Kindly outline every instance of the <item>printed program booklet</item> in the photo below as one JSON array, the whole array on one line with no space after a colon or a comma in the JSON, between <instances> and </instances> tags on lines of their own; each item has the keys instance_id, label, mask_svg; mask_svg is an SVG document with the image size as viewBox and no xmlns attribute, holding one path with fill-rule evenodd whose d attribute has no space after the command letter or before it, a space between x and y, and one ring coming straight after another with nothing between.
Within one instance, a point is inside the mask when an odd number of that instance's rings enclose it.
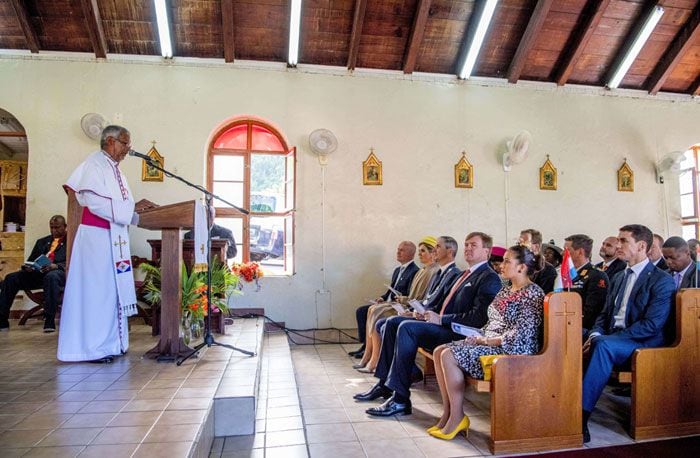
<instances>
[{"instance_id":1,"label":"printed program booklet","mask_svg":"<svg viewBox=\"0 0 700 458\"><path fill-rule=\"evenodd\" d=\"M24 263L24 266L37 271L41 271L42 268L51 264L51 261L46 255L42 254L37 259L32 262L28 261Z\"/></svg>"},{"instance_id":2,"label":"printed program booklet","mask_svg":"<svg viewBox=\"0 0 700 458\"><path fill-rule=\"evenodd\" d=\"M452 322L451 326L453 331L458 334L462 335L466 337L476 337L483 336L483 332L479 328L475 328L461 324L456 322Z\"/></svg>"}]
</instances>

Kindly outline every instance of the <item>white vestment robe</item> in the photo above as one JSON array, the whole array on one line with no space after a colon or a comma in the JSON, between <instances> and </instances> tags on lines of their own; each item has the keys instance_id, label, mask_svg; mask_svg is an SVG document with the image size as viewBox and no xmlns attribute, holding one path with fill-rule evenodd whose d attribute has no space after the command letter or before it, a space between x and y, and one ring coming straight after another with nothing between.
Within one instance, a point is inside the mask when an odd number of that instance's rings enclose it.
<instances>
[{"instance_id":1,"label":"white vestment robe","mask_svg":"<svg viewBox=\"0 0 700 458\"><path fill-rule=\"evenodd\" d=\"M78 202L93 215L87 215L84 209L82 222L78 228L72 248L61 314L57 358L62 361L88 361L125 353L129 346L127 317L135 312L136 301L128 240L128 225L138 221L138 216L134 212L135 205L125 177L111 158L104 151L96 151L78 166L68 180L65 186L75 191Z\"/></svg>"}]
</instances>

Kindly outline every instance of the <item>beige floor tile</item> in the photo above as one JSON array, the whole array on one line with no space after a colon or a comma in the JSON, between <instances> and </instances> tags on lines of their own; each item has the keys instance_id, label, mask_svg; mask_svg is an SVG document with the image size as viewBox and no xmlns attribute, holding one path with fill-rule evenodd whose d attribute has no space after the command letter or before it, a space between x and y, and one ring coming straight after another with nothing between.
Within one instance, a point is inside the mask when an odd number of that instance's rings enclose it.
<instances>
[{"instance_id":1,"label":"beige floor tile","mask_svg":"<svg viewBox=\"0 0 700 458\"><path fill-rule=\"evenodd\" d=\"M193 446L193 442L172 442L168 443L147 443L141 444L133 455L133 458L165 458L184 457L188 455Z\"/></svg>"},{"instance_id":2,"label":"beige floor tile","mask_svg":"<svg viewBox=\"0 0 700 458\"><path fill-rule=\"evenodd\" d=\"M37 443L50 433L52 429L37 429L35 430L20 430L6 431L0 434L0 449L9 448L14 448L31 447Z\"/></svg>"},{"instance_id":3,"label":"beige floor tile","mask_svg":"<svg viewBox=\"0 0 700 458\"><path fill-rule=\"evenodd\" d=\"M362 445L368 458L426 458L424 454L411 439L394 439L392 440L379 440L361 441Z\"/></svg>"},{"instance_id":4,"label":"beige floor tile","mask_svg":"<svg viewBox=\"0 0 700 458\"><path fill-rule=\"evenodd\" d=\"M146 435L150 429L150 426L132 426L128 427L109 427L104 429L95 439L90 445L113 444L119 444L140 443Z\"/></svg>"},{"instance_id":5,"label":"beige floor tile","mask_svg":"<svg viewBox=\"0 0 700 458\"><path fill-rule=\"evenodd\" d=\"M200 424L178 425L160 425L156 424L142 442L148 443L155 442L171 442L194 441L195 437L200 429Z\"/></svg>"},{"instance_id":6,"label":"beige floor tile","mask_svg":"<svg viewBox=\"0 0 700 458\"><path fill-rule=\"evenodd\" d=\"M174 388L178 388L182 385L183 381L179 379L167 379L155 378L148 382L144 389L155 389Z\"/></svg>"},{"instance_id":7,"label":"beige floor tile","mask_svg":"<svg viewBox=\"0 0 700 458\"><path fill-rule=\"evenodd\" d=\"M144 411L142 412L138 411L136 412L123 412L116 414L108 424L109 427L134 426L152 426L161 415L161 411Z\"/></svg>"},{"instance_id":8,"label":"beige floor tile","mask_svg":"<svg viewBox=\"0 0 700 458\"><path fill-rule=\"evenodd\" d=\"M220 455L214 455L223 458L265 458L265 449L261 448L256 449L237 451L222 452Z\"/></svg>"},{"instance_id":9,"label":"beige floor tile","mask_svg":"<svg viewBox=\"0 0 700 458\"><path fill-rule=\"evenodd\" d=\"M438 458L443 458L469 456L482 456L482 452L461 436L456 437L453 441L447 441L427 436L427 434L420 438L414 438L414 441L417 446L426 456Z\"/></svg>"},{"instance_id":10,"label":"beige floor tile","mask_svg":"<svg viewBox=\"0 0 700 458\"><path fill-rule=\"evenodd\" d=\"M340 408L332 409L307 409L302 409L304 420L307 425L314 424L339 423L346 423L350 421L346 413L345 409Z\"/></svg>"},{"instance_id":11,"label":"beige floor tile","mask_svg":"<svg viewBox=\"0 0 700 458\"><path fill-rule=\"evenodd\" d=\"M75 413L79 411L86 406L89 402L62 402L54 401L48 403L43 407L36 412L39 413Z\"/></svg>"},{"instance_id":12,"label":"beige floor tile","mask_svg":"<svg viewBox=\"0 0 700 458\"><path fill-rule=\"evenodd\" d=\"M207 411L202 409L203 410L193 410L167 411L163 412L159 419L157 424L158 426L169 425L176 425L197 424L201 423L204 419Z\"/></svg>"},{"instance_id":13,"label":"beige floor tile","mask_svg":"<svg viewBox=\"0 0 700 458\"><path fill-rule=\"evenodd\" d=\"M99 428L74 428L70 429L56 429L44 438L38 445L43 447L60 446L88 445L98 434L102 430Z\"/></svg>"},{"instance_id":14,"label":"beige floor tile","mask_svg":"<svg viewBox=\"0 0 700 458\"><path fill-rule=\"evenodd\" d=\"M134 398L136 400L162 399L169 399L173 397L178 390L175 388L156 388L152 389L144 389L138 392Z\"/></svg>"},{"instance_id":15,"label":"beige floor tile","mask_svg":"<svg viewBox=\"0 0 700 458\"><path fill-rule=\"evenodd\" d=\"M266 414L267 418L278 418L300 416L301 414L300 408L297 406L289 406L287 407L280 407L268 408Z\"/></svg>"},{"instance_id":16,"label":"beige floor tile","mask_svg":"<svg viewBox=\"0 0 700 458\"><path fill-rule=\"evenodd\" d=\"M396 421L387 421L385 422L369 422L353 423L353 427L357 435L360 442L388 439L404 439L409 437L405 429Z\"/></svg>"},{"instance_id":17,"label":"beige floor tile","mask_svg":"<svg viewBox=\"0 0 700 458\"><path fill-rule=\"evenodd\" d=\"M79 456L81 458L122 458L131 456L131 455L138 446L138 444L111 444L109 445L89 445L84 449L82 451Z\"/></svg>"},{"instance_id":18,"label":"beige floor tile","mask_svg":"<svg viewBox=\"0 0 700 458\"><path fill-rule=\"evenodd\" d=\"M349 423L340 423L338 424L325 424L307 425L306 430L307 442L310 444L316 443L337 442L354 442L358 440L358 438L351 424Z\"/></svg>"},{"instance_id":19,"label":"beige floor tile","mask_svg":"<svg viewBox=\"0 0 700 458\"><path fill-rule=\"evenodd\" d=\"M30 414L35 412L41 409L47 402L9 402L2 406L2 410L3 414Z\"/></svg>"},{"instance_id":20,"label":"beige floor tile","mask_svg":"<svg viewBox=\"0 0 700 458\"><path fill-rule=\"evenodd\" d=\"M18 458L22 456L26 455L26 453L33 449L30 448L17 448L13 449L0 449L0 455L4 458Z\"/></svg>"},{"instance_id":21,"label":"beige floor tile","mask_svg":"<svg viewBox=\"0 0 700 458\"><path fill-rule=\"evenodd\" d=\"M29 415L25 414L11 414L7 415L3 414L0 414L0 431L4 431L5 429L9 429L13 426L21 421ZM0 411L1 413L1 408Z\"/></svg>"},{"instance_id":22,"label":"beige floor tile","mask_svg":"<svg viewBox=\"0 0 700 458\"><path fill-rule=\"evenodd\" d=\"M293 445L295 446L271 447L273 448L267 447L265 450L265 458L308 458L308 454L307 449L305 445Z\"/></svg>"},{"instance_id":23,"label":"beige floor tile","mask_svg":"<svg viewBox=\"0 0 700 458\"><path fill-rule=\"evenodd\" d=\"M63 393L56 398L56 401L61 402L72 402L79 401L77 402L91 401L95 399L102 391L68 391Z\"/></svg>"},{"instance_id":24,"label":"beige floor tile","mask_svg":"<svg viewBox=\"0 0 700 458\"><path fill-rule=\"evenodd\" d=\"M131 401L120 400L115 401L91 401L81 409L80 409L79 413L108 413L113 412L115 413L120 411Z\"/></svg>"},{"instance_id":25,"label":"beige floor tile","mask_svg":"<svg viewBox=\"0 0 700 458\"><path fill-rule=\"evenodd\" d=\"M295 417L273 418L268 418L266 421L265 430L268 432L282 431L298 429L302 429L303 427L302 416L297 416Z\"/></svg>"},{"instance_id":26,"label":"beige floor tile","mask_svg":"<svg viewBox=\"0 0 700 458\"><path fill-rule=\"evenodd\" d=\"M70 417L66 422L61 425L61 428L75 428L98 427L104 427L113 419L116 414L114 413L98 413L94 414L76 414Z\"/></svg>"},{"instance_id":27,"label":"beige floor tile","mask_svg":"<svg viewBox=\"0 0 700 458\"><path fill-rule=\"evenodd\" d=\"M359 442L339 442L337 443L326 443L310 444L308 446L311 458L356 458L365 457L364 450Z\"/></svg>"},{"instance_id":28,"label":"beige floor tile","mask_svg":"<svg viewBox=\"0 0 700 458\"><path fill-rule=\"evenodd\" d=\"M134 398L138 392L138 390L107 390L100 393L95 399L96 400L104 401L111 400L130 400Z\"/></svg>"},{"instance_id":29,"label":"beige floor tile","mask_svg":"<svg viewBox=\"0 0 700 458\"><path fill-rule=\"evenodd\" d=\"M282 431L270 432L266 432L265 448L282 446L299 445L305 444L304 429L299 429L297 430Z\"/></svg>"},{"instance_id":30,"label":"beige floor tile","mask_svg":"<svg viewBox=\"0 0 700 458\"><path fill-rule=\"evenodd\" d=\"M126 404L122 410L122 412L140 411L160 411L164 410L171 400L169 399L137 399L133 400Z\"/></svg>"},{"instance_id":31,"label":"beige floor tile","mask_svg":"<svg viewBox=\"0 0 700 458\"><path fill-rule=\"evenodd\" d=\"M86 447L82 446L57 446L55 447L37 447L30 449L23 457L40 458L70 458L75 457Z\"/></svg>"},{"instance_id":32,"label":"beige floor tile","mask_svg":"<svg viewBox=\"0 0 700 458\"><path fill-rule=\"evenodd\" d=\"M58 427L71 417L73 414L60 414L62 413L48 414L35 413L28 416L22 421L14 425L11 429L16 430L45 429L53 429Z\"/></svg>"},{"instance_id":33,"label":"beige floor tile","mask_svg":"<svg viewBox=\"0 0 700 458\"><path fill-rule=\"evenodd\" d=\"M193 398L191 399L173 399L168 405L166 410L197 410L208 409L212 399L202 398Z\"/></svg>"},{"instance_id":34,"label":"beige floor tile","mask_svg":"<svg viewBox=\"0 0 700 458\"><path fill-rule=\"evenodd\" d=\"M11 401L14 402L44 402L51 401L61 394L51 391L28 391Z\"/></svg>"}]
</instances>

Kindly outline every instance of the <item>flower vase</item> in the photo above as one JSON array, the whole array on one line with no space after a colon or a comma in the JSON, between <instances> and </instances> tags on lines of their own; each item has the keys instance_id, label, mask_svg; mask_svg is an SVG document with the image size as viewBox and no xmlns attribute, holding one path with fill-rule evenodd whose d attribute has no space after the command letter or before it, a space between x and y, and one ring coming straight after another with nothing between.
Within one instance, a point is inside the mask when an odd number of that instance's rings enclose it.
<instances>
[{"instance_id":1,"label":"flower vase","mask_svg":"<svg viewBox=\"0 0 700 458\"><path fill-rule=\"evenodd\" d=\"M194 339L198 339L202 338L204 325L203 321L199 320L192 320L190 328L191 330L191 338Z\"/></svg>"},{"instance_id":2,"label":"flower vase","mask_svg":"<svg viewBox=\"0 0 700 458\"><path fill-rule=\"evenodd\" d=\"M191 316L188 312L184 312L182 316L182 320L180 330L180 337L182 338L185 345L189 345L192 340L192 325Z\"/></svg>"}]
</instances>

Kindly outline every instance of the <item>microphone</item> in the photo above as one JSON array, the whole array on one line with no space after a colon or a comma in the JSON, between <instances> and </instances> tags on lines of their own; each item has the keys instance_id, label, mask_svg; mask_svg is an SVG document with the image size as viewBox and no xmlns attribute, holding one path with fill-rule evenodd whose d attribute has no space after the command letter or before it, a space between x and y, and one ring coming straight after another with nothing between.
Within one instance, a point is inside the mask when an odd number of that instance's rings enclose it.
<instances>
[{"instance_id":1,"label":"microphone","mask_svg":"<svg viewBox=\"0 0 700 458\"><path fill-rule=\"evenodd\" d=\"M140 158L150 163L154 160L153 159L147 155L134 151L136 150L131 149L128 151L128 155Z\"/></svg>"}]
</instances>

